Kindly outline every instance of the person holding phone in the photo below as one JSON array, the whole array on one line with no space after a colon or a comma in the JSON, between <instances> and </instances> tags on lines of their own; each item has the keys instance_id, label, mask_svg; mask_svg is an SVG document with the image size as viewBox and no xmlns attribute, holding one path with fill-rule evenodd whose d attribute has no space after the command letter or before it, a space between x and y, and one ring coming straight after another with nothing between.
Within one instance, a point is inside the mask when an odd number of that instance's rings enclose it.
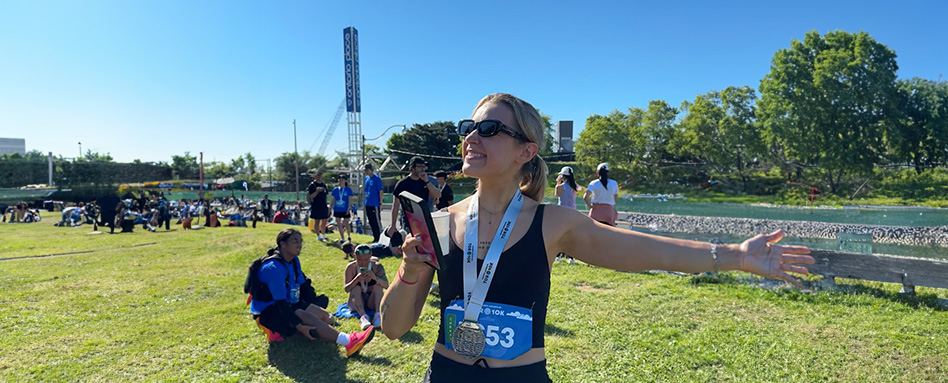
<instances>
[{"instance_id":1,"label":"person holding phone","mask_svg":"<svg viewBox=\"0 0 948 383\"><path fill-rule=\"evenodd\" d=\"M485 381L549 382L544 344L544 331L551 284L550 279L553 260L558 253L569 254L586 263L615 270L632 271L659 269L694 273L712 270L740 270L801 285L788 272L805 274L809 271L797 263L814 263L805 247L778 245L782 231L756 236L739 244L714 244L655 236L599 224L573 209L541 203L546 187L547 165L537 155L544 137L544 125L538 111L529 103L509 94L498 93L486 96L477 104L471 118L459 122L458 129L462 136L463 174L479 180L475 194L448 208L452 222L450 231L451 247L439 274L441 322L430 365L424 377L424 382L478 382ZM414 326L419 318L435 273L425 262L431 257L415 251L422 239L410 235L402 246L403 256L396 275L381 302L382 330L389 339L399 338Z\"/></svg>"},{"instance_id":2,"label":"person holding phone","mask_svg":"<svg viewBox=\"0 0 948 383\"><path fill-rule=\"evenodd\" d=\"M388 237L392 236L396 229L394 223L398 221L401 205L398 197L401 192L407 191L419 197L424 201L428 201L431 198L441 198L441 192L438 187L431 183L426 171L427 167L427 162L421 157L416 156L411 158L409 162L410 166L410 174L406 177L396 183L393 194L395 196L391 213L391 220L392 224L386 233ZM403 213L402 214L402 227L408 227Z\"/></svg>"},{"instance_id":3,"label":"person holding phone","mask_svg":"<svg viewBox=\"0 0 948 383\"><path fill-rule=\"evenodd\" d=\"M348 303L349 309L359 315L361 327L364 331L371 326L380 327L382 322L379 310L380 304L384 291L389 285L383 265L378 262L378 258L371 256L371 249L368 245L362 244L354 248L354 260L346 266L344 290L349 294ZM376 311L371 320L367 314L368 310Z\"/></svg>"}]
</instances>

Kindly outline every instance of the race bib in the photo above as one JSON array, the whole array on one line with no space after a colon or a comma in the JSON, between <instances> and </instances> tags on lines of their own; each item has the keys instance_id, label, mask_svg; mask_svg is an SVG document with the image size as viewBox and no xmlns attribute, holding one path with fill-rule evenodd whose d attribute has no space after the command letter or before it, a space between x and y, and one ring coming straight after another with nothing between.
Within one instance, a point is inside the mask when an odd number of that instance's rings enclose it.
<instances>
[{"instance_id":1,"label":"race bib","mask_svg":"<svg viewBox=\"0 0 948 383\"><path fill-rule=\"evenodd\" d=\"M299 302L300 294L300 290L299 285L295 287L290 289L288 296L288 300L287 298L288 303L294 304Z\"/></svg>"},{"instance_id":2,"label":"race bib","mask_svg":"<svg viewBox=\"0 0 948 383\"><path fill-rule=\"evenodd\" d=\"M516 306L489 302L484 302L478 317L478 325L484 333L486 345L481 356L504 360L512 360L528 351L532 348L532 310ZM463 300L452 300L444 313L445 337L445 346L449 349L454 350L451 342L454 330L464 317Z\"/></svg>"}]
</instances>

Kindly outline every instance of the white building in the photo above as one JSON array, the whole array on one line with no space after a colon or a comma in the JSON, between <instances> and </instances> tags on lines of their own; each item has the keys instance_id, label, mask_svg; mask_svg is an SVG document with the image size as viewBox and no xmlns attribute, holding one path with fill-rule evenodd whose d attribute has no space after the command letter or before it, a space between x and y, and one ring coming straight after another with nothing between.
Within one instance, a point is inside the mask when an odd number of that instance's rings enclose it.
<instances>
[{"instance_id":1,"label":"white building","mask_svg":"<svg viewBox=\"0 0 948 383\"><path fill-rule=\"evenodd\" d=\"M18 153L21 155L26 155L25 144L25 139L19 138L0 138L0 154L9 154Z\"/></svg>"}]
</instances>

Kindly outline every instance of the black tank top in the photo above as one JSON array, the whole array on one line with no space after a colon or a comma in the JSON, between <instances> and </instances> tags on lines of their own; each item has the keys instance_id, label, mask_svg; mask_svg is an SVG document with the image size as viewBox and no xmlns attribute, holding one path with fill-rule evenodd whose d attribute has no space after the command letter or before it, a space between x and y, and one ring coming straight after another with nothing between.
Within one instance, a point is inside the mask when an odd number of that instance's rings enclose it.
<instances>
[{"instance_id":1,"label":"black tank top","mask_svg":"<svg viewBox=\"0 0 948 383\"><path fill-rule=\"evenodd\" d=\"M499 261L485 301L513 305L533 310L532 335L532 348L544 347L544 328L550 289L550 273L548 260L542 233L542 222L544 205L537 205L535 216L524 237L502 254ZM446 264L445 271L437 273L441 300L440 306L441 318L437 342L445 345L444 313L450 302L455 299L463 299L463 251L451 240L449 253L445 258ZM477 259L478 274L483 264L483 259Z\"/></svg>"}]
</instances>

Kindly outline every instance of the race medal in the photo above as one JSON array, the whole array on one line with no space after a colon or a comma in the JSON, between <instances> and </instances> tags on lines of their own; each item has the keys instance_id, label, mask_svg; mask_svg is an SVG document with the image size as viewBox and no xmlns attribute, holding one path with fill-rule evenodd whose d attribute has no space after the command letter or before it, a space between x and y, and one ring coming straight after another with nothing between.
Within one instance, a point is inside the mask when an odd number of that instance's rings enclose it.
<instances>
[{"instance_id":1,"label":"race medal","mask_svg":"<svg viewBox=\"0 0 948 383\"><path fill-rule=\"evenodd\" d=\"M468 359L473 359L479 356L483 353L486 344L485 337L483 332L476 322L472 321L464 320L454 329L452 339L452 345L455 352Z\"/></svg>"}]
</instances>

